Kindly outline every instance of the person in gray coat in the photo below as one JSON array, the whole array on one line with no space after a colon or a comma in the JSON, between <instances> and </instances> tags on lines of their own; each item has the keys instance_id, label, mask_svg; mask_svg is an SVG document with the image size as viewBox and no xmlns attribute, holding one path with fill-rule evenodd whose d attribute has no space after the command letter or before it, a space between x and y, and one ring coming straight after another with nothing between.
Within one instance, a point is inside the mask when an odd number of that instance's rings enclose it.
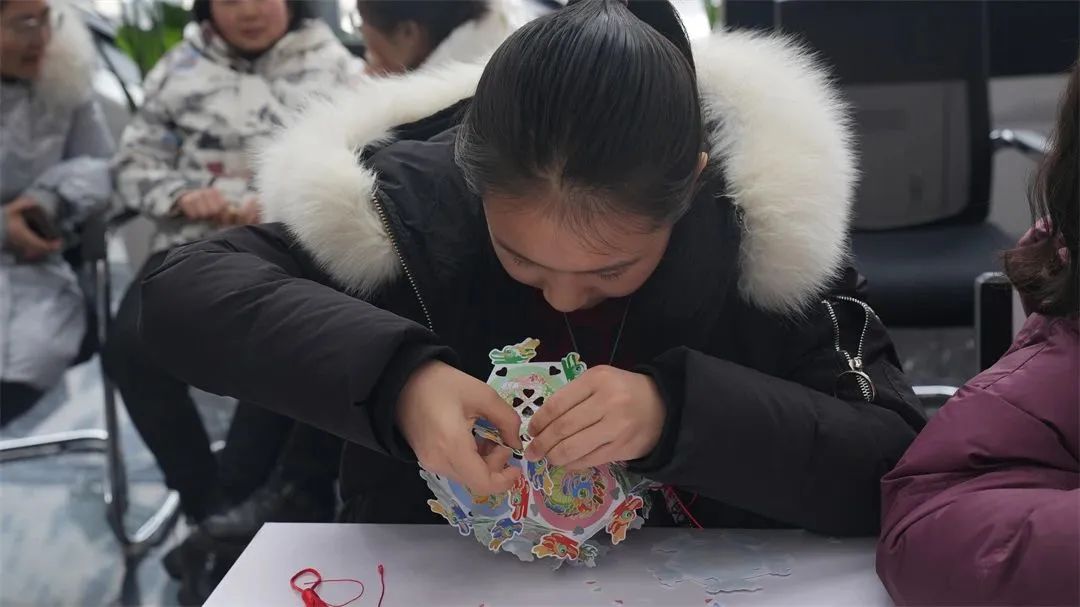
<instances>
[{"instance_id":1,"label":"person in gray coat","mask_svg":"<svg viewBox=\"0 0 1080 607\"><path fill-rule=\"evenodd\" d=\"M5 425L31 407L60 377L78 353L86 330L86 305L73 270L60 253L72 243L80 223L105 208L112 192L107 159L113 152L113 141L101 111L91 95L94 52L89 32L74 13L66 15L59 3L46 0L0 0L0 205L0 347L0 425Z\"/></svg>"}]
</instances>

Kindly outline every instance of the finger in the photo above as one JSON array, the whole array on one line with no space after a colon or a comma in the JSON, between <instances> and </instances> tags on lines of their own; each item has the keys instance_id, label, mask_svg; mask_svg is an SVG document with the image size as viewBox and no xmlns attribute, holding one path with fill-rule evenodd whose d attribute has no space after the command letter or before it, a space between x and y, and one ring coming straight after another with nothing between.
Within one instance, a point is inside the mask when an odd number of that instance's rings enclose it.
<instances>
[{"instance_id":1,"label":"finger","mask_svg":"<svg viewBox=\"0 0 1080 607\"><path fill-rule=\"evenodd\" d=\"M454 477L474 493L482 495L489 495L510 490L520 473L520 469L512 467L493 472L486 461L474 450L471 441L467 441L463 444L457 443L448 460Z\"/></svg>"},{"instance_id":2,"label":"finger","mask_svg":"<svg viewBox=\"0 0 1080 607\"><path fill-rule=\"evenodd\" d=\"M589 397L594 392L594 382L590 381L588 372L579 379L557 390L533 416L530 421L528 429L530 434L535 437L542 433L549 424Z\"/></svg>"},{"instance_id":3,"label":"finger","mask_svg":"<svg viewBox=\"0 0 1080 607\"><path fill-rule=\"evenodd\" d=\"M595 424L603 418L603 412L601 408L590 404L597 404L596 399L590 398L574 407L547 425L538 435L534 435L533 439L525 453L527 459L536 461L546 456L548 452L562 441ZM534 429L530 422L530 435Z\"/></svg>"},{"instance_id":4,"label":"finger","mask_svg":"<svg viewBox=\"0 0 1080 607\"><path fill-rule=\"evenodd\" d=\"M16 240L22 243L23 248L27 254L40 255L44 255L53 251L49 241L42 238L33 231L24 225L18 227Z\"/></svg>"},{"instance_id":5,"label":"finger","mask_svg":"<svg viewBox=\"0 0 1080 607\"><path fill-rule=\"evenodd\" d=\"M228 210L229 210L229 204L222 198L220 194L214 190L209 190L206 195L205 198L208 210L211 215L216 216Z\"/></svg>"},{"instance_id":6,"label":"finger","mask_svg":"<svg viewBox=\"0 0 1080 607\"><path fill-rule=\"evenodd\" d=\"M495 445L495 448L486 453L481 453L481 457L485 462L491 472L497 473L506 468L513 452L508 448Z\"/></svg>"},{"instance_id":7,"label":"finger","mask_svg":"<svg viewBox=\"0 0 1080 607\"><path fill-rule=\"evenodd\" d=\"M9 207L11 208L12 212L19 212L38 206L36 201L29 197L23 196L10 203Z\"/></svg>"},{"instance_id":8,"label":"finger","mask_svg":"<svg viewBox=\"0 0 1080 607\"><path fill-rule=\"evenodd\" d=\"M478 417L485 419L496 427L504 443L511 448L520 449L521 445L519 434L521 427L521 418L495 391L485 384L481 384L481 388L477 389L475 396L471 400L469 404L473 421Z\"/></svg>"},{"instance_id":9,"label":"finger","mask_svg":"<svg viewBox=\"0 0 1080 607\"><path fill-rule=\"evenodd\" d=\"M205 219L212 215L209 202L204 194L199 193L195 198L193 203L194 213L194 219Z\"/></svg>"},{"instance_id":10,"label":"finger","mask_svg":"<svg viewBox=\"0 0 1080 607\"><path fill-rule=\"evenodd\" d=\"M564 465L568 470L577 471L613 463L618 459L617 451L613 442L597 449L583 457Z\"/></svg>"},{"instance_id":11,"label":"finger","mask_svg":"<svg viewBox=\"0 0 1080 607\"><path fill-rule=\"evenodd\" d=\"M485 457L495 451L495 449L499 447L499 445L489 440L474 435L474 441L475 441L478 453L483 457Z\"/></svg>"},{"instance_id":12,"label":"finger","mask_svg":"<svg viewBox=\"0 0 1080 607\"><path fill-rule=\"evenodd\" d=\"M250 214L249 223L256 224L262 222L261 206L254 200L249 203L250 205Z\"/></svg>"},{"instance_id":13,"label":"finger","mask_svg":"<svg viewBox=\"0 0 1080 607\"><path fill-rule=\"evenodd\" d=\"M563 466L582 458L612 442L614 438L612 430L608 426L610 425L601 422L593 425L563 440L548 452L547 459L550 464L558 466Z\"/></svg>"}]
</instances>

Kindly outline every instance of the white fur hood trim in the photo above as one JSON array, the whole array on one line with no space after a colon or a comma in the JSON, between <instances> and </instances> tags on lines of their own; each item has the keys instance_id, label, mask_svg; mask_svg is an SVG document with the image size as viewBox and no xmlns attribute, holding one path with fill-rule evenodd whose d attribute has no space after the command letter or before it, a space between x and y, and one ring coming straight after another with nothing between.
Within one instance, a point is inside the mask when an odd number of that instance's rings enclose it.
<instances>
[{"instance_id":1,"label":"white fur hood trim","mask_svg":"<svg viewBox=\"0 0 1080 607\"><path fill-rule=\"evenodd\" d=\"M46 99L54 99L66 105L78 105L86 101L91 96L93 78L97 62L97 54L92 41L90 32L86 27L79 11L62 1L52 3L52 9L62 16L62 26L53 32L53 36L46 50L41 74L37 82L37 87Z\"/></svg>"},{"instance_id":2,"label":"white fur hood trim","mask_svg":"<svg viewBox=\"0 0 1080 607\"><path fill-rule=\"evenodd\" d=\"M740 257L740 287L745 299L766 310L793 314L819 298L847 259L847 236L857 174L851 131L844 104L829 83L828 76L809 53L785 37L730 33L711 36L694 45L704 112L719 125L710 137L710 157L721 164L730 196L743 214L744 226Z\"/></svg>"},{"instance_id":3,"label":"white fur hood trim","mask_svg":"<svg viewBox=\"0 0 1080 607\"><path fill-rule=\"evenodd\" d=\"M704 108L717 127L710 137L710 156L721 165L732 198L743 214L744 231L740 261L740 287L745 299L762 309L795 315L820 296L847 258L846 238L856 173L844 105L830 86L827 76L804 50L785 38L721 32L697 43L695 49ZM267 219L284 222L304 246L335 279L354 292L367 293L398 274L399 262L370 199L378 181L373 171L355 162L355 150L389 135L391 127L417 120L472 95L483 65L455 64L436 66L393 79L364 80L357 89L334 100L314 103L262 153L258 178Z\"/></svg>"}]
</instances>

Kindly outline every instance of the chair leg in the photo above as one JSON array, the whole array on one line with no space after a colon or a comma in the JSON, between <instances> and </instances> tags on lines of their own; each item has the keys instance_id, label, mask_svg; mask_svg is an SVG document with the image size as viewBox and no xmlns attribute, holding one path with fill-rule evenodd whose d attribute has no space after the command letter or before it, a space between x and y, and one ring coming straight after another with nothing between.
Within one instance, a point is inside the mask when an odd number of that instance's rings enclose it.
<instances>
[{"instance_id":1,"label":"chair leg","mask_svg":"<svg viewBox=\"0 0 1080 607\"><path fill-rule=\"evenodd\" d=\"M108 433L98 429L89 429L63 432L53 434L0 441L0 463L33 459L68 453L88 452L93 453L105 453L108 447Z\"/></svg>"},{"instance_id":2,"label":"chair leg","mask_svg":"<svg viewBox=\"0 0 1080 607\"><path fill-rule=\"evenodd\" d=\"M128 482L123 457L118 411L113 384L105 373L103 364L99 361L102 379L105 420L105 429L91 429L63 432L48 435L0 441L0 463L32 459L70 453L88 452L105 454L106 463L104 497L107 523L128 557L137 559L162 541L177 521L180 511L179 495L174 491L169 491L163 503L132 533L128 533L125 521L129 505ZM98 318L99 343L104 343L110 317L111 294L106 260L99 260L90 265Z\"/></svg>"},{"instance_id":3,"label":"chair leg","mask_svg":"<svg viewBox=\"0 0 1080 607\"><path fill-rule=\"evenodd\" d=\"M105 450L106 462L106 484L104 494L107 509L106 518L116 538L129 557L138 557L162 541L179 517L179 495L174 491L169 491L162 505L132 534L128 533L125 520L129 505L128 482L124 465L115 388L105 371L104 362L99 360L103 390L106 432L110 439ZM98 314L99 344L106 343L111 317L111 284L107 259L95 260L92 270Z\"/></svg>"}]
</instances>

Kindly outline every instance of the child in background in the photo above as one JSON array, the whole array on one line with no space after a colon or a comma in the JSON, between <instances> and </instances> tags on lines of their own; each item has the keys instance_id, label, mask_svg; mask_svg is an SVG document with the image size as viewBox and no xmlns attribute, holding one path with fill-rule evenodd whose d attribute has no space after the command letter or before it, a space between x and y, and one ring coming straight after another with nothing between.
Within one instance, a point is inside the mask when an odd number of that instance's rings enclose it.
<instances>
[{"instance_id":1,"label":"child in background","mask_svg":"<svg viewBox=\"0 0 1080 607\"><path fill-rule=\"evenodd\" d=\"M1078 325L1080 198L1080 87L1078 67L1073 66L1049 153L1041 165L1030 199L1035 226L1005 257L1006 274L1022 297L1029 317L1004 358L969 382L929 423L894 470L883 479L883 531L877 561L879 575L898 604L1073 605L1080 603L1080 395L1080 351Z\"/></svg>"}]
</instances>

